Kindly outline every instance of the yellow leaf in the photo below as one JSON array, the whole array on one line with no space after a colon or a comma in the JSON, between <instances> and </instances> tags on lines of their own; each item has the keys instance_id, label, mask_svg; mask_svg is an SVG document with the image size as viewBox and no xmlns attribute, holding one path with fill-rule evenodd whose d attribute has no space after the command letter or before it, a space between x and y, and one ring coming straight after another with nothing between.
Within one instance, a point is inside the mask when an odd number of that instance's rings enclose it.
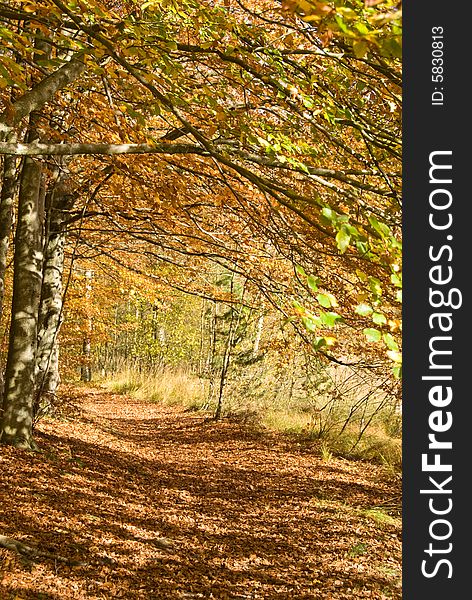
<instances>
[{"instance_id":1,"label":"yellow leaf","mask_svg":"<svg viewBox=\"0 0 472 600\"><path fill-rule=\"evenodd\" d=\"M402 354L396 351L390 350L388 351L387 352L387 356L392 360L395 362L400 363L402 362Z\"/></svg>"},{"instance_id":2,"label":"yellow leaf","mask_svg":"<svg viewBox=\"0 0 472 600\"><path fill-rule=\"evenodd\" d=\"M366 41L362 40L358 41L353 42L353 51L356 57L359 58L363 58L366 54L368 49L368 45Z\"/></svg>"}]
</instances>

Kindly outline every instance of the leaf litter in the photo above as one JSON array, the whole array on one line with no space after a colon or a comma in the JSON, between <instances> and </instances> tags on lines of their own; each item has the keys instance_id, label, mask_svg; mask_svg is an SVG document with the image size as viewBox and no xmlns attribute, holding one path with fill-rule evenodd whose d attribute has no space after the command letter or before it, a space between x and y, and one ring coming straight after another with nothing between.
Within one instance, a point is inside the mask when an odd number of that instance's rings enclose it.
<instances>
[{"instance_id":1,"label":"leaf litter","mask_svg":"<svg viewBox=\"0 0 472 600\"><path fill-rule=\"evenodd\" d=\"M33 453L0 447L1 534L37 551L37 555L0 548L0 600L125 599L325 599L329 600L367 598L381 600L401 598L401 521L398 514L382 515L381 507L401 495L401 479L380 466L334 458L323 462L317 444L306 447L280 434L251 430L234 421L208 422L200 415L185 413L182 409L138 401L97 388L83 388L80 415L67 419L46 419L39 423L36 438L41 452Z\"/></svg>"}]
</instances>

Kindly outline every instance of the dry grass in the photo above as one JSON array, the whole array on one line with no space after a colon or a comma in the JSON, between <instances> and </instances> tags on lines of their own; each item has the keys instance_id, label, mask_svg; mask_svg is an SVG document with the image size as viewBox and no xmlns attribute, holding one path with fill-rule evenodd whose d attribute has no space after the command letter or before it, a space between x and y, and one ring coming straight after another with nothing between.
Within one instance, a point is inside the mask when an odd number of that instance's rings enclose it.
<instances>
[{"instance_id":1,"label":"dry grass","mask_svg":"<svg viewBox=\"0 0 472 600\"><path fill-rule=\"evenodd\" d=\"M335 455L351 458L367 460L381 464L395 471L401 470L402 464L402 439L390 436L381 425L375 424L370 426L359 439L359 430L355 428L347 429L341 434L337 435L332 434L328 437L330 448Z\"/></svg>"},{"instance_id":2,"label":"dry grass","mask_svg":"<svg viewBox=\"0 0 472 600\"><path fill-rule=\"evenodd\" d=\"M198 409L203 405L206 397L205 386L201 379L183 371L176 371L164 370L152 373L139 373L129 370L124 370L114 376L112 380L105 383L105 387L114 392L129 395L138 400L146 400L171 406L181 406Z\"/></svg>"},{"instance_id":3,"label":"dry grass","mask_svg":"<svg viewBox=\"0 0 472 600\"><path fill-rule=\"evenodd\" d=\"M367 460L380 464L395 471L400 470L402 465L402 442L400 437L391 435L388 427L383 423L371 424L359 439L359 428L355 426L347 427L344 431L340 432L339 428L334 428L325 433L320 434L319 422L305 413L282 410L269 410L262 415L261 420L266 429L298 435L311 440L321 439L321 449L323 456L328 457L333 455L355 459Z\"/></svg>"},{"instance_id":4,"label":"dry grass","mask_svg":"<svg viewBox=\"0 0 472 600\"><path fill-rule=\"evenodd\" d=\"M264 426L271 430L280 431L289 433L310 435L315 433L315 424L312 418L305 413L294 410L278 409L280 410L266 410L262 416L262 421Z\"/></svg>"},{"instance_id":5,"label":"dry grass","mask_svg":"<svg viewBox=\"0 0 472 600\"><path fill-rule=\"evenodd\" d=\"M372 423L359 438L359 424L353 424L343 429L343 407L339 406L335 414L337 425L326 428L325 417L321 411L310 412L296 407L290 408L280 406L268 408L261 403L257 407L253 400L250 406L239 406L239 411L231 411L232 404L228 403L225 414L251 414L251 426L261 426L266 430L298 436L309 441L320 440L320 448L325 461L329 461L332 456L337 456L371 461L384 466L394 471L400 471L402 462L401 428L397 422L393 422L389 411L379 414L377 421ZM168 406L182 406L189 410L200 410L205 405L208 394L207 383L195 376L184 371L161 370L149 373L138 373L130 369L123 369L104 385L112 392L129 395L137 400L148 401L164 404ZM208 410L213 411L215 406L210 406Z\"/></svg>"}]
</instances>

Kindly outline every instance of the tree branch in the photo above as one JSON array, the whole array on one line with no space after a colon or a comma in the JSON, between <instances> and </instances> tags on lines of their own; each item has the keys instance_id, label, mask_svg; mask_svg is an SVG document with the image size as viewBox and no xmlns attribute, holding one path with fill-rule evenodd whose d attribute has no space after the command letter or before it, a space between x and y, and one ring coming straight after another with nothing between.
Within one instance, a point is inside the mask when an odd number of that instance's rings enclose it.
<instances>
[{"instance_id":1,"label":"tree branch","mask_svg":"<svg viewBox=\"0 0 472 600\"><path fill-rule=\"evenodd\" d=\"M56 92L65 87L79 76L85 69L82 52L76 54L66 63L54 72L43 79L31 89L24 94L15 102L8 107L0 116L0 141L5 140L12 128L16 126L21 120L32 112L39 109L52 99Z\"/></svg>"},{"instance_id":2,"label":"tree branch","mask_svg":"<svg viewBox=\"0 0 472 600\"><path fill-rule=\"evenodd\" d=\"M27 143L12 143L0 142L0 154L20 156L41 156L54 155L58 156L75 155L108 155L131 154L194 154L205 155L209 153L199 146L188 144L169 144L165 143L149 144L117 144L95 143L41 143L37 142Z\"/></svg>"}]
</instances>

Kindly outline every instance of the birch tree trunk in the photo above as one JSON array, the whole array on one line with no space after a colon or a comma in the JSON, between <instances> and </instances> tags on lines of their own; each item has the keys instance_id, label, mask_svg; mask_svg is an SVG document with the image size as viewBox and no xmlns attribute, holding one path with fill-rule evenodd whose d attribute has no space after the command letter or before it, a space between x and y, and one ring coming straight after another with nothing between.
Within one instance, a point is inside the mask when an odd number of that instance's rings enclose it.
<instances>
[{"instance_id":1,"label":"birch tree trunk","mask_svg":"<svg viewBox=\"0 0 472 600\"><path fill-rule=\"evenodd\" d=\"M0 195L0 322L3 315L5 285L5 278L7 263L9 244L13 218L13 203L16 186L16 158L7 156L9 157L4 157L3 163L2 184ZM0 410L2 406L3 390L3 373L0 373Z\"/></svg>"},{"instance_id":2,"label":"birch tree trunk","mask_svg":"<svg viewBox=\"0 0 472 600\"><path fill-rule=\"evenodd\" d=\"M39 110L54 97L56 93L68 85L80 76L85 69L85 65L83 61L83 52L79 52L72 56L70 60L64 64L54 72L46 76L38 83L34 87L27 91L13 103L9 110L5 110L0 116L0 143L9 139L14 128L26 117L35 111ZM16 151L12 154L18 155Z\"/></svg>"},{"instance_id":3,"label":"birch tree trunk","mask_svg":"<svg viewBox=\"0 0 472 600\"><path fill-rule=\"evenodd\" d=\"M35 371L35 380L36 388L35 397L36 409L48 412L51 406L51 396L55 394L60 381L58 366L59 351L58 336L62 321L63 287L62 283L64 263L65 230L64 225L65 211L71 207L74 201L73 196L63 195L56 196L53 190L50 196L44 248L43 276L41 290Z\"/></svg>"},{"instance_id":4,"label":"birch tree trunk","mask_svg":"<svg viewBox=\"0 0 472 600\"><path fill-rule=\"evenodd\" d=\"M3 313L4 283L10 234L12 225L13 202L16 185L16 158L5 155L3 162L3 169L2 186L0 196L0 320Z\"/></svg>"},{"instance_id":5,"label":"birch tree trunk","mask_svg":"<svg viewBox=\"0 0 472 600\"><path fill-rule=\"evenodd\" d=\"M15 241L13 294L8 356L5 375L3 411L0 433L0 439L2 443L25 449L36 448L32 436L33 403L34 393L34 372L38 315L42 275L42 230L44 215L44 191L42 187L42 172L41 163L33 159L26 158L22 169L19 194L18 219Z\"/></svg>"}]
</instances>

